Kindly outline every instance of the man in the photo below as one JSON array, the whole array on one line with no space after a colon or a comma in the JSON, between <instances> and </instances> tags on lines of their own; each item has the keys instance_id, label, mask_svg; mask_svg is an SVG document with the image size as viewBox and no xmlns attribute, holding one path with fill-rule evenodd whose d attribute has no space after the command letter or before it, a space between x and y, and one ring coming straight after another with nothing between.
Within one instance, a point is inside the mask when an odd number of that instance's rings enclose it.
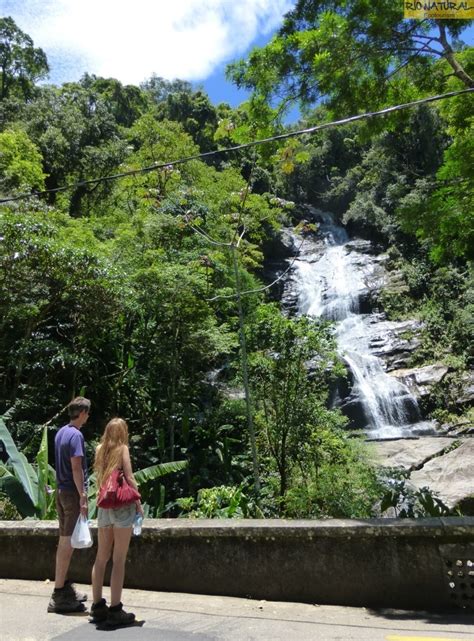
<instances>
[{"instance_id":1,"label":"man","mask_svg":"<svg viewBox=\"0 0 474 641\"><path fill-rule=\"evenodd\" d=\"M55 579L55 587L48 606L48 612L62 613L84 611L85 609L83 602L87 600L87 596L76 591L72 583L66 579L73 551L71 544L71 537L78 518L80 514L87 516L88 512L87 497L87 465L84 438L80 430L88 419L91 405L91 401L83 397L77 397L68 404L69 423L60 429L55 438L55 460L57 483L56 503L59 521L59 540L56 556Z\"/></svg>"}]
</instances>

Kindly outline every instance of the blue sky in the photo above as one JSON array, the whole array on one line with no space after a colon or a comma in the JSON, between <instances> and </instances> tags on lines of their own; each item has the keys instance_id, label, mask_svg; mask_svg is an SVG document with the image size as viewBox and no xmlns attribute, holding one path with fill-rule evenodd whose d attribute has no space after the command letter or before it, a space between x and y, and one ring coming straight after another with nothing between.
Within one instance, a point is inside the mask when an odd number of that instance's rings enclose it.
<instances>
[{"instance_id":1,"label":"blue sky","mask_svg":"<svg viewBox=\"0 0 474 641\"><path fill-rule=\"evenodd\" d=\"M34 42L46 52L51 70L49 81L55 83L78 80L85 71L106 77L115 77L125 84L138 84L154 74L169 79L180 78L203 86L214 103L228 101L233 107L241 102L246 96L225 80L225 67L227 63L241 57L254 46L264 44L281 24L284 14L294 6L294 0L175 0L168 2L160 0L89 0L0 0L0 15L11 15L19 27L33 38Z\"/></svg>"},{"instance_id":2,"label":"blue sky","mask_svg":"<svg viewBox=\"0 0 474 641\"><path fill-rule=\"evenodd\" d=\"M178 78L192 82L196 86L203 86L213 103L226 102L237 107L246 97L246 93L239 90L225 79L225 68L227 63L245 56L253 47L265 44L282 23L283 17L294 5L296 0L148 0L38 0L0 0L0 16L11 15L20 28L32 37L36 45L44 49L51 67L49 81L57 84L77 80L86 72L106 77L115 77L123 83L139 84L153 74L169 79ZM465 41L472 44L474 37L474 25L462 34ZM295 119L298 113L295 109L289 120Z\"/></svg>"},{"instance_id":3,"label":"blue sky","mask_svg":"<svg viewBox=\"0 0 474 641\"><path fill-rule=\"evenodd\" d=\"M215 104L222 102L228 102L232 107L237 106L245 100L248 94L245 90L240 90L234 85L226 79L225 72L227 64L230 60L219 65L215 68L210 76L200 83L208 94L211 101ZM276 27L271 33L258 36L247 49L233 59L242 58L256 46L262 46L268 42L273 34L276 30Z\"/></svg>"}]
</instances>

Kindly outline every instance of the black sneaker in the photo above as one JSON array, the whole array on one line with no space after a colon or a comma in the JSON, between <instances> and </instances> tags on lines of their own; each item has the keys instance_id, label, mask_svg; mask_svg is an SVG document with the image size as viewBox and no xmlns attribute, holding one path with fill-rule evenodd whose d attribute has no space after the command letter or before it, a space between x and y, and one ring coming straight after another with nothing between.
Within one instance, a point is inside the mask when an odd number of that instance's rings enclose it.
<instances>
[{"instance_id":1,"label":"black sneaker","mask_svg":"<svg viewBox=\"0 0 474 641\"><path fill-rule=\"evenodd\" d=\"M120 603L116 606L110 607L108 609L108 615L105 624L108 627L117 627L131 625L135 622L135 614L131 613L124 612L122 603Z\"/></svg>"},{"instance_id":2,"label":"black sneaker","mask_svg":"<svg viewBox=\"0 0 474 641\"><path fill-rule=\"evenodd\" d=\"M90 616L89 621L92 623L101 623L106 621L108 617L109 608L106 604L106 600L102 598L97 604L92 604L90 612Z\"/></svg>"},{"instance_id":3,"label":"black sneaker","mask_svg":"<svg viewBox=\"0 0 474 641\"><path fill-rule=\"evenodd\" d=\"M47 611L50 613L56 613L61 614L77 612L84 612L86 608L83 603L75 599L71 592L63 588L58 590L55 589L52 594L48 606Z\"/></svg>"},{"instance_id":4,"label":"black sneaker","mask_svg":"<svg viewBox=\"0 0 474 641\"><path fill-rule=\"evenodd\" d=\"M83 602L87 601L87 594L79 592L76 588L74 584L68 580L66 582L65 580L64 588L67 592L71 593L73 597L76 601Z\"/></svg>"}]
</instances>

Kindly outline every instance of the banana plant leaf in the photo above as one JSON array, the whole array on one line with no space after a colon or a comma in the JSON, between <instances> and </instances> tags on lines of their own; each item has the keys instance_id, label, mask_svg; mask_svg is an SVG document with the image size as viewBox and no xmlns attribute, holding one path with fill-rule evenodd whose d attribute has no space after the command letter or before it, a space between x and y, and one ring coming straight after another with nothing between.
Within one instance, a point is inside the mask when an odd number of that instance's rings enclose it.
<instances>
[{"instance_id":1,"label":"banana plant leaf","mask_svg":"<svg viewBox=\"0 0 474 641\"><path fill-rule=\"evenodd\" d=\"M9 457L9 462L13 471L13 475L18 479L31 502L36 507L38 503L38 480L37 475L34 469L29 463L26 458L17 448L2 418L0 416L0 439L4 444L7 453Z\"/></svg>"},{"instance_id":2,"label":"banana plant leaf","mask_svg":"<svg viewBox=\"0 0 474 641\"><path fill-rule=\"evenodd\" d=\"M41 514L41 518L45 518L48 508L48 498L47 489L49 477L48 452L47 427L44 427L41 443L36 457L37 467L38 489L38 508Z\"/></svg>"},{"instance_id":3,"label":"banana plant leaf","mask_svg":"<svg viewBox=\"0 0 474 641\"><path fill-rule=\"evenodd\" d=\"M0 492L7 496L11 503L15 505L16 508L22 517L34 516L36 515L36 511L35 507L26 493L21 483L4 465L0 465Z\"/></svg>"},{"instance_id":4,"label":"banana plant leaf","mask_svg":"<svg viewBox=\"0 0 474 641\"><path fill-rule=\"evenodd\" d=\"M91 474L88 479L88 503L89 507L88 512L88 518L93 520L96 516L97 512L97 507L96 503L97 497L97 493L96 478L95 474Z\"/></svg>"},{"instance_id":5,"label":"banana plant leaf","mask_svg":"<svg viewBox=\"0 0 474 641\"><path fill-rule=\"evenodd\" d=\"M176 461L158 464L134 472L135 479L138 485L154 480L168 474L178 472L183 470L188 466L188 461L184 460L180 461Z\"/></svg>"},{"instance_id":6,"label":"banana plant leaf","mask_svg":"<svg viewBox=\"0 0 474 641\"><path fill-rule=\"evenodd\" d=\"M47 478L47 483L45 487L46 501L46 512L44 518L48 520L52 520L57 519L56 496L57 487L56 480L56 473L53 467L49 463L47 466L48 475Z\"/></svg>"}]
</instances>

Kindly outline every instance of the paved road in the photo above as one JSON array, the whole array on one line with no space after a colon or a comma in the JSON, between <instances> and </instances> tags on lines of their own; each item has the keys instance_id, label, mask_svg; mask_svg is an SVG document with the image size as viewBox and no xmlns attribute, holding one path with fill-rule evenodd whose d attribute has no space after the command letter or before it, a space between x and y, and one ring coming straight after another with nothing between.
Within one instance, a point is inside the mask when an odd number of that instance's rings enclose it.
<instances>
[{"instance_id":1,"label":"paved road","mask_svg":"<svg viewBox=\"0 0 474 641\"><path fill-rule=\"evenodd\" d=\"M314 641L474 641L474 616L463 612L435 613L382 610L261 601L225 597L153 592L128 589L124 591L125 608L135 612L138 618L144 621L143 626L117 630L112 634L97 630L84 615L61 616L47 613L46 609L52 587L50 583L0 579L0 641L84 641L106 639L117 641ZM81 587L90 594L90 585Z\"/></svg>"}]
</instances>

